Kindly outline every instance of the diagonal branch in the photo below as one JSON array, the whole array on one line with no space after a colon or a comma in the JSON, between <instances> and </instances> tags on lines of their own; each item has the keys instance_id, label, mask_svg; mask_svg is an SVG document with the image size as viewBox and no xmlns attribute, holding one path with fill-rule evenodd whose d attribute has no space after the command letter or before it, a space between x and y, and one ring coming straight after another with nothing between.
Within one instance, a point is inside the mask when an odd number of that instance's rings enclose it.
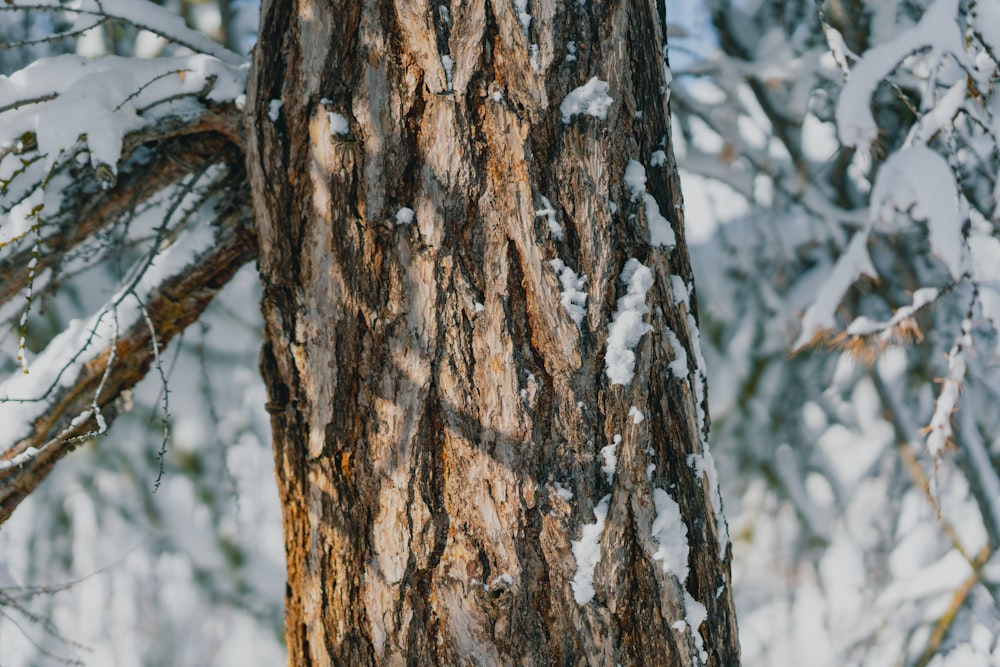
<instances>
[{"instance_id":1,"label":"diagonal branch","mask_svg":"<svg viewBox=\"0 0 1000 667\"><path fill-rule=\"evenodd\" d=\"M993 554L992 548L988 545L983 547L970 564L974 569L958 588L954 591L951 602L945 612L935 623L925 649L918 659L914 664L914 667L926 667L938 653L942 643L950 630L976 584L983 580L982 569Z\"/></svg>"},{"instance_id":2,"label":"diagonal branch","mask_svg":"<svg viewBox=\"0 0 1000 667\"><path fill-rule=\"evenodd\" d=\"M240 267L255 257L256 249L250 225L250 210L245 204L226 210L217 222L219 229L215 244L192 264L163 282L146 300L146 317L140 317L113 342L83 364L74 383L59 390L47 412L36 420L31 434L0 455L0 525L6 520L21 501L31 493L52 469L56 462L96 432L102 432L97 416L109 425L119 412L118 398L146 375L157 353L153 344L164 345L198 318L212 300Z\"/></svg>"},{"instance_id":3,"label":"diagonal branch","mask_svg":"<svg viewBox=\"0 0 1000 667\"><path fill-rule=\"evenodd\" d=\"M129 133L123 145L123 155L129 155L142 145L155 142L163 152L176 159L159 160L132 170L125 168L114 190L96 192L88 199L82 200L72 213L72 223L43 239L41 252L35 270L36 276L50 268L57 267L66 253L134 210L138 202L146 201L156 193L174 184L192 170L186 163L201 163L206 159L224 154L230 145L241 149L243 142L242 115L235 108L209 109L197 120L167 119L155 126ZM29 246L0 261L0 306L26 289L29 274L25 269L33 255L34 249ZM60 220L65 213L61 210L56 216Z\"/></svg>"}]
</instances>

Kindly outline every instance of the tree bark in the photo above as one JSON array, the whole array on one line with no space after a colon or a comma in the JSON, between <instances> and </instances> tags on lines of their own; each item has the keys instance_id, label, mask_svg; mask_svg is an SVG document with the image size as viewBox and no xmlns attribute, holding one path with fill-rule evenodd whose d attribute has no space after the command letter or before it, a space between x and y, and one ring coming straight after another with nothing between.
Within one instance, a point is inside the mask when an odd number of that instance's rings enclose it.
<instances>
[{"instance_id":1,"label":"tree bark","mask_svg":"<svg viewBox=\"0 0 1000 667\"><path fill-rule=\"evenodd\" d=\"M678 183L670 143L662 1L527 2L530 24L509 0L453 0L445 8L418 0L265 2L248 90L248 167L254 201L267 335L260 363L268 390L288 564L286 631L290 665L379 664L579 664L738 665L739 655L729 577L729 545L706 444L707 416ZM629 286L619 277L633 258L652 272L643 315L651 327L635 347L634 376L625 384L612 384L605 369L609 327ZM569 93L594 77L608 83L612 102L605 117L559 108ZM629 159L645 165L648 191L673 227L675 246L650 245L655 207L624 178ZM553 259L585 275L586 312L579 325L570 317ZM601 538L589 600L582 553L586 525ZM677 503L684 526L670 525L666 498ZM675 558L685 542L663 536L686 531L687 563ZM618 464L613 472L600 451L611 444ZM699 604L708 612L699 627Z\"/></svg>"}]
</instances>

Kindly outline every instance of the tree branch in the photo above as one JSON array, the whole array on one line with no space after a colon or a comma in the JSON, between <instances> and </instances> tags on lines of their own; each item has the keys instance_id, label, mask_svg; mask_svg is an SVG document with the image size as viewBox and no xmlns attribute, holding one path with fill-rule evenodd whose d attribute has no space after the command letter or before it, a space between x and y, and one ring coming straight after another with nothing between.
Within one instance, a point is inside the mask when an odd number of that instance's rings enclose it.
<instances>
[{"instance_id":1,"label":"tree branch","mask_svg":"<svg viewBox=\"0 0 1000 667\"><path fill-rule=\"evenodd\" d=\"M43 238L35 271L36 275L57 266L68 252L135 209L137 204L148 200L158 192L174 184L191 171L188 162L201 164L207 159L224 155L229 144L242 151L245 138L241 112L231 106L208 109L194 121L179 118L164 120L156 125L132 132L125 138L122 155L132 155L142 145L156 144L162 152L176 159L159 160L130 170L126 161L116 187L108 191L81 192L78 198L69 195L67 205L47 219L60 222L58 231ZM34 255L35 248L27 247L0 261L0 306L24 290L28 283L27 265ZM242 158L234 154L233 159L241 164Z\"/></svg>"},{"instance_id":2,"label":"tree branch","mask_svg":"<svg viewBox=\"0 0 1000 667\"><path fill-rule=\"evenodd\" d=\"M117 398L144 378L156 354L152 341L164 345L198 318L215 296L240 267L255 257L256 249L250 225L250 212L244 197L238 203L222 213L218 222L219 232L214 246L181 272L164 281L146 300L148 319L140 317L112 343L83 365L75 382L59 391L48 411L35 421L33 433L0 455L0 525L6 520L21 501L31 493L51 471L55 463L95 432L95 404L108 425L118 414ZM109 368L111 358L118 360ZM100 396L94 396L100 387Z\"/></svg>"}]
</instances>

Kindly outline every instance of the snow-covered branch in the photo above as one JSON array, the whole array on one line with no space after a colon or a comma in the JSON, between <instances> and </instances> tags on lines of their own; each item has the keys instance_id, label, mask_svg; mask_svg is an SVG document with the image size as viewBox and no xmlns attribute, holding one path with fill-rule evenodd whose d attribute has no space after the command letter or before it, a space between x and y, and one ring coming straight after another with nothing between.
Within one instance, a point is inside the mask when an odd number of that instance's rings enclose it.
<instances>
[{"instance_id":1,"label":"snow-covered branch","mask_svg":"<svg viewBox=\"0 0 1000 667\"><path fill-rule=\"evenodd\" d=\"M84 354L78 354L79 344L69 340L57 345L37 360L37 373L44 374L43 364L50 364L66 378L31 411L36 415L30 433L0 454L0 522L6 520L15 507L41 482L57 461L75 448L81 440L92 437L101 420L110 425L117 413L116 401L121 394L143 378L158 352L152 345L154 339L162 347L194 321L238 268L254 257L255 249L249 230L248 210L239 208L230 210L218 221L218 235L191 232L191 256L182 248L190 243L178 243L177 261L171 262L169 254L164 254L163 281L153 287L145 298L145 312L121 313L117 316L129 323L115 340ZM113 319L98 317L92 332L102 336L101 322ZM90 335L90 329L80 325L74 339ZM72 361L62 361L68 353Z\"/></svg>"},{"instance_id":2,"label":"snow-covered branch","mask_svg":"<svg viewBox=\"0 0 1000 667\"><path fill-rule=\"evenodd\" d=\"M94 18L120 20L164 38L198 53L209 55L231 65L241 65L244 61L243 57L227 49L204 34L187 26L181 17L162 6L146 0L82 0L68 5L60 0L7 0L0 7L0 11L42 11L77 14L82 25L74 27L69 33L75 32L85 25L94 23Z\"/></svg>"}]
</instances>

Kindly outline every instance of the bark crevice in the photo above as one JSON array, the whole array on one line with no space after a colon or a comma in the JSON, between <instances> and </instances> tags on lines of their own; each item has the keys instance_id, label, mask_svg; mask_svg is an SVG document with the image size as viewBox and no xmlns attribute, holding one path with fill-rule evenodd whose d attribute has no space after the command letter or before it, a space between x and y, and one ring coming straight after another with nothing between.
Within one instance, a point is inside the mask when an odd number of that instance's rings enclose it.
<instances>
[{"instance_id":1,"label":"bark crevice","mask_svg":"<svg viewBox=\"0 0 1000 667\"><path fill-rule=\"evenodd\" d=\"M628 258L637 258L655 274L646 320L658 330L669 325L694 360L686 314L667 289L672 272L690 281L671 175L650 165L648 189L677 229L677 249L651 248L642 200L633 201L622 176L629 159L649 164L653 150L670 150L662 51L663 20L655 2L594 4L533 2L527 31L512 4L479 0L449 4L449 17L426 2L359 2L343 17L326 4L307 0L296 7L266 2L264 15L280 14L281 34L262 31L248 94L251 164L265 294L266 362L289 565L289 664L368 664L671 664L698 659L691 633L670 629L684 614L685 594L706 595L729 576L727 555L720 557L707 499L686 455L703 453L692 383L670 378L667 347L654 331L636 349L635 378L628 386L610 385L604 367L609 323L626 288L618 278ZM688 581L677 581L655 559L653 489L670 490L688 527L692 552ZM593 507L611 493L591 601L579 605L573 585L581 576L572 545L595 520ZM605 119L578 113L564 123L558 102L595 75L610 83L613 102ZM738 665L728 586L710 631L711 665ZM586 276L587 310L580 327L565 313L554 258ZM281 123L265 121L280 58L285 58ZM557 208L562 239L535 213L544 196ZM601 449L619 441L617 470L603 471ZM329 113L345 117L351 134L331 133ZM576 61L564 59L568 40L577 41ZM410 223L396 224L403 206L414 212ZM633 405L647 416L642 425L631 421Z\"/></svg>"}]
</instances>

